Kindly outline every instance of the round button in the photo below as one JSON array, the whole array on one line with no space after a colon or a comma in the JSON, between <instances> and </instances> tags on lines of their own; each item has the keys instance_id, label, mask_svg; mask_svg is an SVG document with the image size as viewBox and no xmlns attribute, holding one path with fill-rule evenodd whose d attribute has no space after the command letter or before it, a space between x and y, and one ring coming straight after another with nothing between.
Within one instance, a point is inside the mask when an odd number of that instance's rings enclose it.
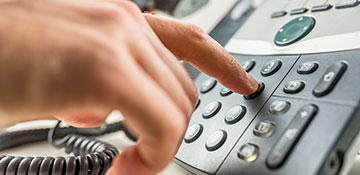
<instances>
[{"instance_id":1,"label":"round button","mask_svg":"<svg viewBox=\"0 0 360 175\"><path fill-rule=\"evenodd\" d=\"M203 126L199 124L196 124L192 125L188 128L184 138L184 140L186 143L190 143L194 141L201 135L203 128Z\"/></svg>"},{"instance_id":2,"label":"round button","mask_svg":"<svg viewBox=\"0 0 360 175\"><path fill-rule=\"evenodd\" d=\"M273 133L275 130L275 126L272 122L268 121L260 121L255 127L253 131L255 135L262 137L270 137Z\"/></svg>"},{"instance_id":3,"label":"round button","mask_svg":"<svg viewBox=\"0 0 360 175\"><path fill-rule=\"evenodd\" d=\"M269 111L271 114L278 115L280 115L285 113L289 110L290 106L290 103L286 101L279 100L275 100L277 101L274 101L270 104Z\"/></svg>"},{"instance_id":4,"label":"round button","mask_svg":"<svg viewBox=\"0 0 360 175\"><path fill-rule=\"evenodd\" d=\"M217 81L213 79L209 79L205 81L201 84L200 91L201 93L205 93L208 92L216 85Z\"/></svg>"},{"instance_id":5,"label":"round button","mask_svg":"<svg viewBox=\"0 0 360 175\"><path fill-rule=\"evenodd\" d=\"M222 88L220 91L220 95L223 96L227 96L231 94L232 94L232 90L231 92L228 88Z\"/></svg>"},{"instance_id":6,"label":"round button","mask_svg":"<svg viewBox=\"0 0 360 175\"><path fill-rule=\"evenodd\" d=\"M243 106L238 105L233 107L226 113L226 114L224 119L227 124L233 124L237 122L242 119L246 112L246 108Z\"/></svg>"},{"instance_id":7,"label":"round button","mask_svg":"<svg viewBox=\"0 0 360 175\"><path fill-rule=\"evenodd\" d=\"M269 76L275 73L281 68L282 62L279 60L272 60L268 62L267 62L265 66L264 65L261 71L261 74L264 76Z\"/></svg>"},{"instance_id":8,"label":"round button","mask_svg":"<svg viewBox=\"0 0 360 175\"><path fill-rule=\"evenodd\" d=\"M250 72L255 65L255 61L253 60L248 60L246 61L242 64L241 65L246 72Z\"/></svg>"},{"instance_id":9,"label":"round button","mask_svg":"<svg viewBox=\"0 0 360 175\"><path fill-rule=\"evenodd\" d=\"M255 98L259 96L263 91L265 87L265 85L262 81L260 84L259 82L259 86L256 92L252 94L248 95L244 95L244 97L246 100L250 100Z\"/></svg>"},{"instance_id":10,"label":"round button","mask_svg":"<svg viewBox=\"0 0 360 175\"><path fill-rule=\"evenodd\" d=\"M219 102L212 102L206 106L204 110L202 116L203 114L203 117L207 119L208 118L210 118L214 116L219 111L221 107L221 103Z\"/></svg>"},{"instance_id":11,"label":"round button","mask_svg":"<svg viewBox=\"0 0 360 175\"><path fill-rule=\"evenodd\" d=\"M285 93L287 93L294 94L299 92L305 87L305 83L303 81L297 80L293 80L295 81L290 81L286 84L285 85L283 89Z\"/></svg>"},{"instance_id":12,"label":"round button","mask_svg":"<svg viewBox=\"0 0 360 175\"><path fill-rule=\"evenodd\" d=\"M225 131L221 130L217 130L213 132L208 138L206 142L206 147L209 151L213 151L216 150L221 147L224 143L227 137L227 135Z\"/></svg>"},{"instance_id":13,"label":"round button","mask_svg":"<svg viewBox=\"0 0 360 175\"><path fill-rule=\"evenodd\" d=\"M255 145L247 143L240 147L239 151L238 152L238 156L239 158L248 162L252 162L256 160L259 154L259 148Z\"/></svg>"},{"instance_id":14,"label":"round button","mask_svg":"<svg viewBox=\"0 0 360 175\"><path fill-rule=\"evenodd\" d=\"M319 66L319 64L317 62L313 61L308 61L310 62L305 62L299 65L298 69L297 70L298 73L301 74L308 74L312 73L317 70L317 69Z\"/></svg>"},{"instance_id":15,"label":"round button","mask_svg":"<svg viewBox=\"0 0 360 175\"><path fill-rule=\"evenodd\" d=\"M310 33L313 28L315 24L315 19L311 17L303 16L301 16L289 22L279 29L275 37L274 42L276 45L281 46L286 46L296 42L303 38L308 34Z\"/></svg>"}]
</instances>

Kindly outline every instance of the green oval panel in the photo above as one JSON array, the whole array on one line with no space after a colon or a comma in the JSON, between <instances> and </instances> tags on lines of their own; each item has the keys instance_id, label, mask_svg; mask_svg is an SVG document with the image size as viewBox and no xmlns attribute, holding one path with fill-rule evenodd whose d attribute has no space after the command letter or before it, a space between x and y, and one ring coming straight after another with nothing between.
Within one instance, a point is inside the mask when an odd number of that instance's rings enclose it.
<instances>
[{"instance_id":1,"label":"green oval panel","mask_svg":"<svg viewBox=\"0 0 360 175\"><path fill-rule=\"evenodd\" d=\"M299 40L306 36L313 28L315 24L315 19L311 17L303 16L301 16L289 22L279 29L275 37L274 41L276 45L281 46L286 46L290 44L294 43Z\"/></svg>"}]
</instances>

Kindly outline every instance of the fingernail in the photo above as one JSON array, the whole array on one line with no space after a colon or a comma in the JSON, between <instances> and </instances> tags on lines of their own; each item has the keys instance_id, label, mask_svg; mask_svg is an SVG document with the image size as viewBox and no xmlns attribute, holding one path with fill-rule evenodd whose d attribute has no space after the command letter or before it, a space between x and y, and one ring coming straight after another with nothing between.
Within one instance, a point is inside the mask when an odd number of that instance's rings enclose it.
<instances>
[{"instance_id":1,"label":"fingernail","mask_svg":"<svg viewBox=\"0 0 360 175\"><path fill-rule=\"evenodd\" d=\"M254 79L256 78L254 78L249 74L247 74L247 77L251 87L254 93L255 92L256 92L259 86L259 83Z\"/></svg>"}]
</instances>

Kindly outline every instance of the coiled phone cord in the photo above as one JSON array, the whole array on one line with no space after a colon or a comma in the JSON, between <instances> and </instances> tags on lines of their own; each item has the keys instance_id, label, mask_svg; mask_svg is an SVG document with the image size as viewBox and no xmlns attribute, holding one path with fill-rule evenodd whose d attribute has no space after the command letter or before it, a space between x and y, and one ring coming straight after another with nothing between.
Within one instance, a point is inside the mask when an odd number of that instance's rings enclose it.
<instances>
[{"instance_id":1,"label":"coiled phone cord","mask_svg":"<svg viewBox=\"0 0 360 175\"><path fill-rule=\"evenodd\" d=\"M107 143L88 137L86 136L97 136L121 130L123 130L127 137L136 142L136 137L131 134L121 122L110 124L105 128L93 130L69 127L59 128L60 122L53 128L49 128L32 130L26 130L14 132L8 132L0 133L0 150L2 150L23 144L46 140L55 147L59 149L64 148L66 153L73 153L75 156L63 157L19 157L0 155L0 175L47 175L51 174L56 175L72 175L76 174L83 175L100 175L105 174L106 170L109 168L114 157L118 154L118 150L113 146Z\"/></svg>"}]
</instances>

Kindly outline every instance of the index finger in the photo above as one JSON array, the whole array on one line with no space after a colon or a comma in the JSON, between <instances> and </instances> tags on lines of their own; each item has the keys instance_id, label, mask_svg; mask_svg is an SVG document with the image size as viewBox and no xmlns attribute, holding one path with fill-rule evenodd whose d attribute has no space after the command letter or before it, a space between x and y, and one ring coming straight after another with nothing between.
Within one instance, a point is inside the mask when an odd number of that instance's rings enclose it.
<instances>
[{"instance_id":1,"label":"index finger","mask_svg":"<svg viewBox=\"0 0 360 175\"><path fill-rule=\"evenodd\" d=\"M245 72L239 63L218 43L207 34L200 28L194 25L180 22L171 19L149 15L145 15L146 19L165 46L178 57L192 64L202 72L217 79L219 82L235 92L247 95L254 93L258 87L258 83L252 76Z\"/></svg>"}]
</instances>

